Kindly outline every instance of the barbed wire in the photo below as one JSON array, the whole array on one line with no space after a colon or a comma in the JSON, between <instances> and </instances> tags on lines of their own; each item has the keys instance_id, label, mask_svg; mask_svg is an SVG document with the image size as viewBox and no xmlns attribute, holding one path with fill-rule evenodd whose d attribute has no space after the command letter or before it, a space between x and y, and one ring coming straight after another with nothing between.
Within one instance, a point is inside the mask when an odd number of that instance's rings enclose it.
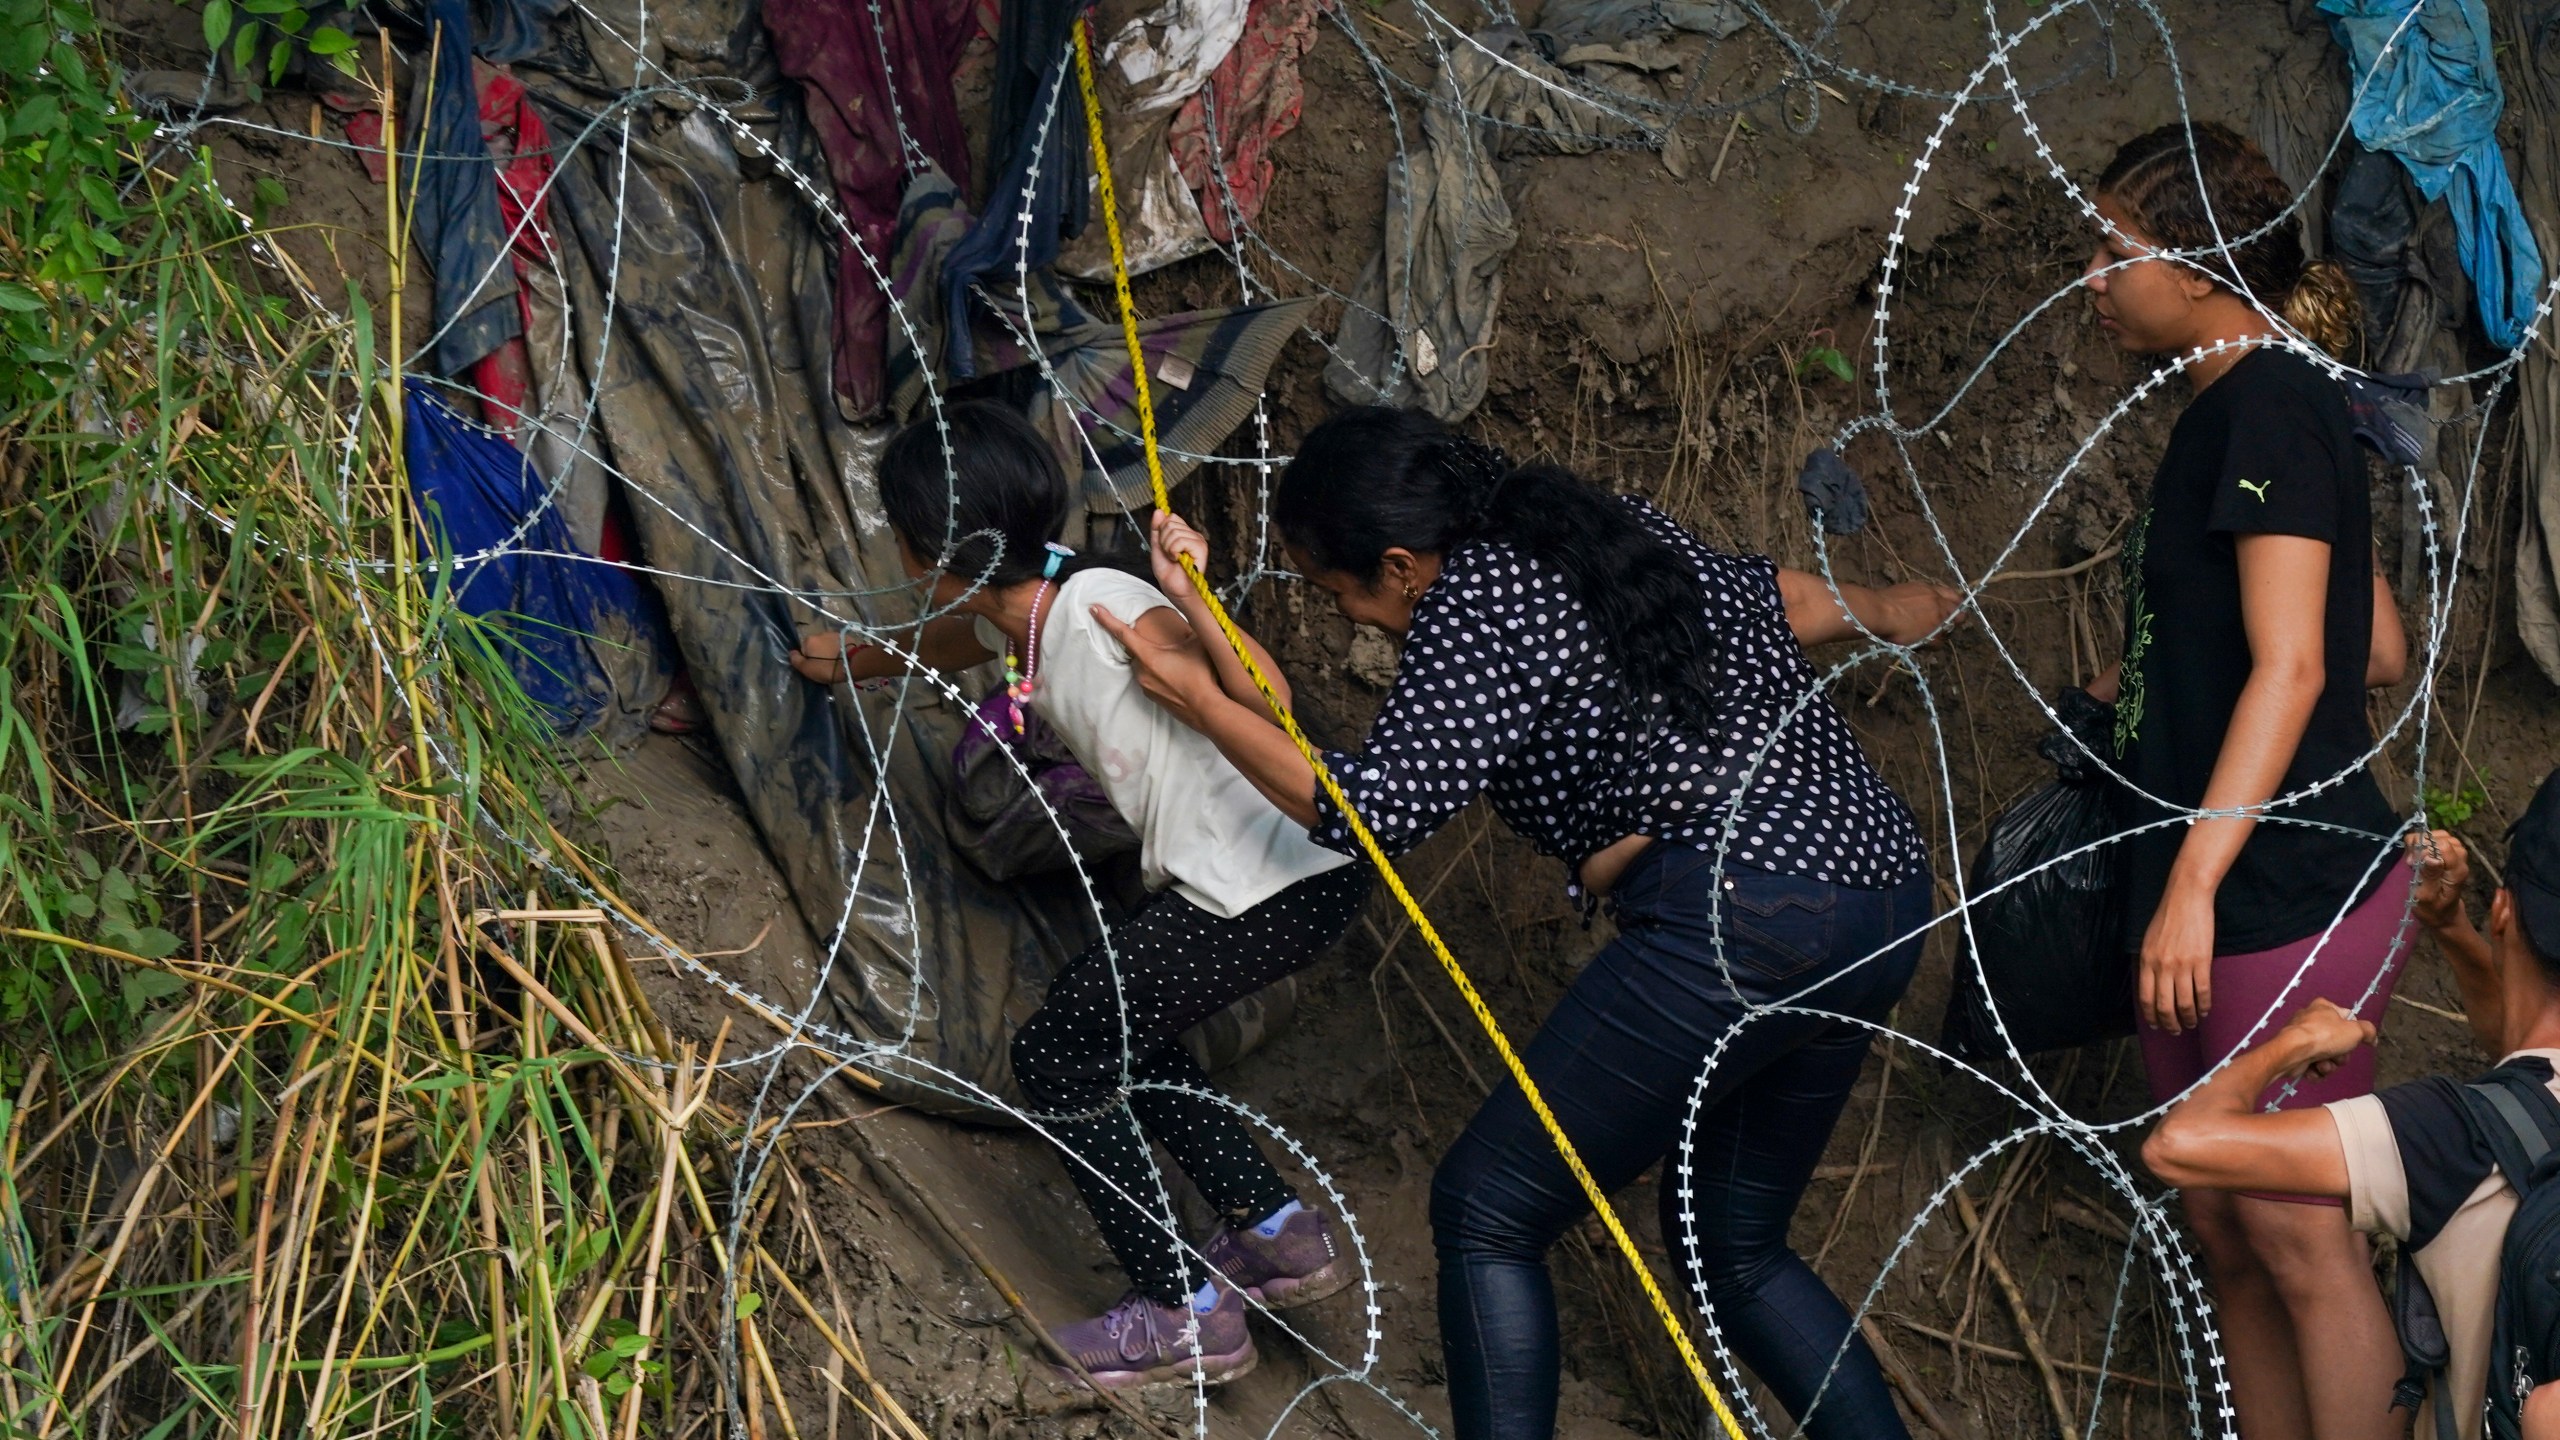
<instances>
[{"instance_id":1,"label":"barbed wire","mask_svg":"<svg viewBox=\"0 0 2560 1440\"><path fill-rule=\"evenodd\" d=\"M792 601L853 644L876 645L917 667L875 695L831 698L841 728L882 780L861 803L858 843L835 856L842 895L804 994L776 1000L707 957L691 953L532 837L479 807L475 819L486 831L542 868L556 888L604 911L632 953L662 961L752 1013L767 1017L782 1038L750 1052L721 1058L718 1068L753 1087L728 1221L733 1253L755 1178L774 1160L792 1119L829 1082L848 1069L859 1069L1013 1119L1049 1138L1051 1126L1125 1108L1130 1095L1168 1090L1223 1107L1271 1138L1320 1190L1343 1221L1366 1309L1357 1359L1335 1358L1286 1318L1255 1306L1306 1354L1317 1371L1268 1422L1273 1437L1309 1396L1329 1385L1355 1385L1376 1395L1418 1432L1436 1434L1421 1413L1380 1376L1385 1292L1349 1193L1309 1144L1263 1110L1209 1088L1139 1081L1121 1006L1121 1081L1102 1111L1062 1115L1032 1110L975 1082L924 1053L916 1041L932 1010L910 846L920 843L890 799L886 778L894 765L938 763L936 756L901 757L898 717L922 694L955 706L985 728L1016 777L1037 795L1025 763L950 677L922 671L912 636L985 586L1002 565L1002 536L954 533L946 537L945 559L967 542L994 539L994 556L964 583L962 600L937 605L915 584L813 586L761 567L689 514L680 500L618 460L601 415L603 384L592 382L574 421L565 427L547 411L518 433L538 430L626 493L684 529L728 574L696 574L641 562L604 560L525 542L569 486L570 465L544 479L529 512L503 543L443 559L459 582L478 567L507 559L608 566L676 591L689 585L748 592ZM2026 1118L1957 1162L1887 1246L1855 1309L1862 1322L1882 1298L1888 1283L1967 1176L2039 1138L2075 1155L2133 1214L2106 1317L2088 1433L2095 1434L2136 1269L2146 1269L2164 1304L2179 1366L2178 1382L2196 1435L2236 1436L2229 1377L2208 1288L2160 1198L2125 1162L2111 1142L2158 1117L2174 1099L2112 1121L2075 1115L2026 1062L1981 969L1981 940L1974 932L1974 910L2004 890L2139 834L2238 812L2185 807L2143 791L2108 755L2083 755L2115 782L2152 803L2156 817L1970 894L1945 711L1917 649L1863 630L1854 653L1828 667L1769 732L1747 749L1710 852L1718 872L1726 865L1777 735L1851 675L1871 665L1887 665L1912 679L1924 720L1935 811L1946 853L1955 860L1954 903L1911 932L1768 1004L1748 1004L1741 1021L1716 1040L1695 1079L1663 1183L1674 1188L1680 1232L1675 1242L1702 1327L1735 1404L1763 1437L1782 1430L1752 1406L1708 1283L1694 1202L1698 1129L1716 1099L1717 1067L1748 1027L1794 1017L1860 1028L1887 1045L1927 1057ZM1958 88L1921 87L1847 62L1837 52L1846 4L1815 4L1816 24L1799 34L1755 0L1739 0L1751 23L1742 35L1764 40L1787 58L1782 78L1737 101L1700 99L1712 39L1675 100L1617 90L1568 75L1566 84L1518 65L1429 0L1415 0L1440 75L1462 47L1567 104L1632 128L1602 142L1613 147L1659 147L1684 119L1730 114L1773 101L1791 131L1808 134L1822 119L1820 77L1942 107L1908 173L1877 265L1870 372L1875 406L1845 422L1832 437L1836 448L1875 431L1887 441L1935 550L1935 561L1956 581L1966 615L1998 656L2009 682L2064 734L2063 724L1981 602L2102 441L2199 362L2248 347L2286 349L2337 375L2345 368L2256 296L2248 296L2269 329L2243 339L2167 358L2097 417L2029 503L1992 559L1969 567L1951 538L1909 444L1952 420L1991 374L1993 363L2081 286L2076 278L2029 306L1923 419L1897 418L1889 358L1897 281L1907 274L1914 211L1960 114L2004 103L2029 137L2047 178L2093 227L2103 225L2091 197L2058 161L2031 102L2069 87L2101 66L2112 77L2120 60L2115 0L2052 0L2013 28L1984 0L1985 57ZM610 133L616 151L611 237L602 271L597 350L591 362L578 353L572 303L556 244L549 257L569 341L560 361L600 382L621 322L619 310L636 116L673 102L717 128L789 187L831 245L850 247L912 353L929 356L931 348L875 255L822 181L742 114L766 98L745 82L718 76L678 77L650 56L647 0L635 12L630 35L578 0L591 32L630 48L635 84L586 115L575 136L552 146L554 170L518 228L533 224L563 165ZM2417 684L2370 747L2352 763L2270 803L2298 801L2349 781L2398 743L2412 752L2418 794L2429 771L2436 673L2445 655L2482 466L2486 425L2474 425L2450 519L2440 519L2429 477L2405 465L2399 481L2409 487L2427 576ZM1958 981L1980 987L2004 1074L1997 1075L1890 1025L1806 1002L1844 975L1881 962L1900 947L1946 928L1960 957ZM1287 293L1256 267L1266 261L1288 282L1361 311L1411 340L1388 316L1413 313L1412 268L1383 315L1288 258L1252 223L1228 173L1213 94L1207 98L1211 185L1229 239L1214 245L1234 275L1239 300L1246 305ZM993 292L978 293L1035 366L1052 400L1077 417L1087 464L1102 469L1099 435L1138 439L1079 396L1056 374L1031 312L1033 192L1060 104L1060 85L1050 85L1031 143L1036 147L1020 206L1008 218L1015 230L1015 307ZM1271 567L1270 483L1287 456L1274 451L1268 394L1257 395L1251 454L1186 454L1182 458L1251 474L1251 549L1233 584L1236 597L1288 573ZM895 1033L867 1037L834 1022L827 1007L838 965L852 963L858 947L896 965L906 987ZM1415 84L1385 60L1342 6L1331 9L1367 71L1395 142L1392 165L1410 172L1417 159L1408 143L1405 102L1455 108L1437 85ZM2433 382L2465 402L2461 416L2488 416L2560 297L2560 276L2543 291L2524 338L2493 363ZM1206 1262L1184 1231L1169 1180L1159 1165L1144 1196L1060 1146L1191 1256ZM2022 47L2085 11L2095 33L2072 46L2058 74L2022 85L2014 63ZM162 146L185 147L210 127L354 149L334 139L192 110L159 131ZM2230 254L2313 202L2308 188L2280 216L2244 236L2227 237L2213 224L2214 244L2161 256L2220 277L2236 276ZM878 0L867 1L902 157L911 174L929 163L896 97L894 60ZM2248 1030L2252 1039L2279 1022L2352 900L2341 904L2328 927ZM1113 913L1080 860L1073 869L1116 986ZM944 400L931 364L922 367L924 413L938 426L948 483L957 486ZM736 1326L723 1327L723 1406L742 1431ZM360 554L295 555L350 576L383 572L394 562ZM2126 0L2174 57L2176 39L2156 0ZM172 497L231 534L238 520L169 480ZM865 890L877 843L898 871L898 894ZM2399 836L2376 841L2357 896L2399 857ZM361 462L361 418L351 409L338 448L346 471ZM862 927L857 913L867 900L895 907L904 923ZM1817 571L1840 596L1828 539L1814 532ZM1404 344L1374 384L1384 396L1402 383ZM1207 1383L1195 1377L1193 1428L1208 1434ZM2260 825L2341 828L2281 813L2254 814ZM2168 66L2182 123L2194 123L2179 66ZM298 297L315 315L336 313L296 278ZM2404 901L2394 949L2409 942L2414 907ZM425 732L442 764L461 760L431 727ZM1065 819L1042 799L1048 822L1074 853ZM1720 926L1713 959L1730 985L1730 961ZM1836 1352L1812 1403L1818 1407L1849 1343ZM1460 111L1471 126L1536 130ZM394 675L394 656L370 635L379 669ZM823 1063L798 1079L785 1067L812 1056ZM2334 135L2322 167L2350 138L2346 124ZM738 1279L733 1269L722 1314L734 1314ZM254 237L250 253L273 265L266 240ZM1489 0L1487 15L1514 18L1503 0ZM282 550L281 542L252 532L248 543ZM2362 996L2368 1003L2386 981L2378 971ZM883 930L907 936L903 951L888 945ZM1139 518L1113 489L1122 519ZM2423 830L2423 813L2410 813L2405 828ZM483 280L509 261L502 247ZM2196 1086L2229 1064L2228 1056L2195 1082ZM1307 333L1340 359L1329 337ZM971 343L966 334L946 337L954 345Z\"/></svg>"}]
</instances>

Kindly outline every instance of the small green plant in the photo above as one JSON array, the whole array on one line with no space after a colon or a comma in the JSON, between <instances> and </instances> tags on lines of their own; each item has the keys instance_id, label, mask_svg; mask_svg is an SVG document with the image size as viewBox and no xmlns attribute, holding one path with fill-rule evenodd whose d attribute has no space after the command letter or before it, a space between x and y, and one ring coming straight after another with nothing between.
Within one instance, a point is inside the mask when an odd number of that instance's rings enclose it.
<instances>
[{"instance_id":1,"label":"small green plant","mask_svg":"<svg viewBox=\"0 0 2560 1440\"><path fill-rule=\"evenodd\" d=\"M1834 346L1824 344L1810 347L1800 358L1795 371L1799 379L1816 380L1827 374L1844 383L1853 383L1854 369L1845 354Z\"/></svg>"},{"instance_id":2,"label":"small green plant","mask_svg":"<svg viewBox=\"0 0 2560 1440\"><path fill-rule=\"evenodd\" d=\"M244 79L257 75L263 47L265 83L271 85L281 81L298 45L352 78L359 75L352 55L357 42L341 28L325 25L310 30L309 10L285 0L206 0L202 26L208 47L220 54L228 44L231 62ZM257 81L251 80L252 93L257 91Z\"/></svg>"},{"instance_id":3,"label":"small green plant","mask_svg":"<svg viewBox=\"0 0 2560 1440\"><path fill-rule=\"evenodd\" d=\"M2424 790L2423 805L2429 826L2436 829L2454 829L2468 822L2489 801L2483 782L2486 777L2477 775L2456 789L2448 790L2431 786Z\"/></svg>"}]
</instances>

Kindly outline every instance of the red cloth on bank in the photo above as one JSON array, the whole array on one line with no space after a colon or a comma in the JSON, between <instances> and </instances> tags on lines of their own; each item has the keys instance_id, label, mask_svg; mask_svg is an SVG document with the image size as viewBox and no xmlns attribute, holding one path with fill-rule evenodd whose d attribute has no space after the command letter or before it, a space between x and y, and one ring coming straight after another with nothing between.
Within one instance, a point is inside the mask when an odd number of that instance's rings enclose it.
<instances>
[{"instance_id":1,"label":"red cloth on bank","mask_svg":"<svg viewBox=\"0 0 2560 1440\"><path fill-rule=\"evenodd\" d=\"M1226 191L1247 223L1257 217L1274 173L1268 147L1299 124L1304 90L1298 62L1315 41L1314 25L1331 0L1251 0L1244 34L1210 78L1203 94L1187 100L1170 125L1169 147L1184 182L1195 191L1208 233L1223 244L1236 240L1229 220ZM1226 175L1223 188L1214 174L1207 115L1212 105L1218 118L1215 157Z\"/></svg>"},{"instance_id":2,"label":"red cloth on bank","mask_svg":"<svg viewBox=\"0 0 2560 1440\"><path fill-rule=\"evenodd\" d=\"M969 156L950 81L977 26L972 0L877 0L887 36L873 22L872 0L763 0L762 13L782 72L800 84L846 220L884 272L908 173L898 122L929 159L965 189ZM885 394L887 299L851 243L832 233L827 240L838 249L833 387L853 415L866 417L881 407Z\"/></svg>"},{"instance_id":3,"label":"red cloth on bank","mask_svg":"<svg viewBox=\"0 0 2560 1440\"><path fill-rule=\"evenodd\" d=\"M501 217L510 237L510 258L520 280L529 265L549 263L552 242L545 217L546 187L554 167L547 128L521 84L505 69L475 58L475 80L484 145L498 169L497 190ZM510 432L529 402L530 361L521 335L472 364L471 385L493 404L513 413L485 417L493 426ZM373 180L380 184L385 174L381 115L365 108L347 116L346 133ZM520 320L530 325L529 291L520 283L516 289ZM404 140L404 153L415 147Z\"/></svg>"}]
</instances>

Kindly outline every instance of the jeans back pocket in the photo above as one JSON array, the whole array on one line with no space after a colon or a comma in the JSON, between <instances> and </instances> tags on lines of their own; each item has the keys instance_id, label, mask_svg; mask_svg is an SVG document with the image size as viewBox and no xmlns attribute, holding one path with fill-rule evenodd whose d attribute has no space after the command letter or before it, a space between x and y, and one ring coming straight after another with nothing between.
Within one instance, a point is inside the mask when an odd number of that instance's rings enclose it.
<instances>
[{"instance_id":1,"label":"jeans back pocket","mask_svg":"<svg viewBox=\"0 0 2560 1440\"><path fill-rule=\"evenodd\" d=\"M1834 956L1838 893L1830 884L1789 876L1755 873L1729 875L1724 894L1733 963L1771 981L1793 980L1827 964Z\"/></svg>"}]
</instances>

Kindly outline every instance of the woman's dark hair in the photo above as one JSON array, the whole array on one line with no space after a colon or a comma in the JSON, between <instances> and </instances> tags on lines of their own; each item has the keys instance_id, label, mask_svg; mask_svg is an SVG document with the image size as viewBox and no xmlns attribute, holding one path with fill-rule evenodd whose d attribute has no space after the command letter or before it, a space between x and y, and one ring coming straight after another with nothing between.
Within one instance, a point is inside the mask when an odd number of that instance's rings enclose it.
<instances>
[{"instance_id":1,"label":"woman's dark hair","mask_svg":"<svg viewBox=\"0 0 2560 1440\"><path fill-rule=\"evenodd\" d=\"M1552 567L1584 610L1637 709L1659 708L1684 733L1705 734L1721 709L1713 666L1720 644L1706 617L1706 600L1696 569L1631 508L1558 466L1513 467L1496 449L1456 433L1421 411L1369 407L1334 416L1310 430L1281 478L1272 513L1283 535L1316 570L1344 573L1374 585L1388 548L1445 556L1470 543L1496 543Z\"/></svg>"},{"instance_id":2,"label":"woman's dark hair","mask_svg":"<svg viewBox=\"0 0 2560 1440\"><path fill-rule=\"evenodd\" d=\"M1044 546L1060 537L1074 501L1072 486L1048 440L1019 411L993 400L944 405L941 416L949 431L949 458L930 415L900 429L885 446L877 468L877 485L890 526L918 558L959 578L997 587L1040 577L1050 558ZM1061 579L1087 568L1133 568L1129 556L1077 554L1062 562L1056 576Z\"/></svg>"},{"instance_id":3,"label":"woman's dark hair","mask_svg":"<svg viewBox=\"0 0 2560 1440\"><path fill-rule=\"evenodd\" d=\"M2259 147L2221 124L2165 125L2123 145L2097 181L2096 192L2114 200L2149 241L2182 252L2226 288L2252 295L2328 351L2343 354L2357 332L2360 308L2352 282L2334 260L2307 261L2297 225L2277 222L2294 197ZM2233 245L2227 258L2216 246L2216 227L2225 241L2257 233L2255 240Z\"/></svg>"}]
</instances>

